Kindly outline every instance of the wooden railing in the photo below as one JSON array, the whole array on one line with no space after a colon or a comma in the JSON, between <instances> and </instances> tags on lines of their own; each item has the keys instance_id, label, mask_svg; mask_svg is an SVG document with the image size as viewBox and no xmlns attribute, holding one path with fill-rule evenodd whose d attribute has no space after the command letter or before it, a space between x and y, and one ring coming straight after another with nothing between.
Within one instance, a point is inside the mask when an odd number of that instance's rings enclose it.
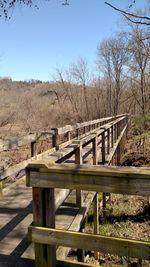
<instances>
[{"instance_id":1,"label":"wooden railing","mask_svg":"<svg viewBox=\"0 0 150 267\"><path fill-rule=\"evenodd\" d=\"M36 189L44 190L47 198L37 210L37 203L33 201L33 208L35 205L34 214L34 219L33 223L29 228L30 239L38 246L38 254L35 255L36 259L36 267L49 266L93 266L91 265L84 265L80 263L69 263L66 261L60 261L56 260L56 246L62 246L76 248L87 250L101 251L101 252L114 254L116 255L149 260L150 250L150 242L103 236L99 235L69 231L65 230L55 229L55 210L54 189L57 188L72 190L82 190L98 192L104 192L121 194L150 196L150 168L116 167L80 165L57 164L47 161L30 163L27 169L27 186L32 186L34 191ZM39 213L47 218L42 217L38 224L36 223L37 215L39 218ZM98 223L98 209L93 209L97 212L93 215L97 218L96 222Z\"/></svg>"},{"instance_id":2,"label":"wooden railing","mask_svg":"<svg viewBox=\"0 0 150 267\"><path fill-rule=\"evenodd\" d=\"M59 140L60 142L60 136L67 134L68 140L70 140L71 132L76 131L76 137L80 137L80 135L79 130L83 130L84 128L84 132L87 133L94 129L98 128L102 125L121 117L127 114L121 114L123 115L118 115L114 117L108 117L86 122L81 123L77 123L74 125L68 125L64 127L57 128L53 128L49 131L45 131L36 133L31 133L27 135L19 137L15 137L3 139L0 138L0 152L14 149L18 149L18 148L23 146L30 145L31 147L31 156L35 155L35 147L36 143L40 140L49 140L52 145L52 147L56 147L58 146L57 141Z\"/></svg>"},{"instance_id":3,"label":"wooden railing","mask_svg":"<svg viewBox=\"0 0 150 267\"><path fill-rule=\"evenodd\" d=\"M77 123L74 125L67 125L64 127L58 128L54 128L50 129L53 131L53 147L56 147L56 150L59 150L61 142L61 138L64 137L62 138L66 137L67 141L63 144L64 146L70 143L72 139L79 139L79 138L87 136L92 130L97 129L98 129L105 124L115 121L115 120L124 116L129 116L129 114L123 114L115 116L103 118L85 122L81 123Z\"/></svg>"},{"instance_id":4,"label":"wooden railing","mask_svg":"<svg viewBox=\"0 0 150 267\"><path fill-rule=\"evenodd\" d=\"M124 115L119 115L115 117L110 117L93 121L83 123L74 125L75 126L69 126L70 129L80 129L84 127L88 127L89 125L93 125L93 131L90 127L90 131L84 132L86 133L79 135L78 133L78 139L77 138L77 136L75 136L71 139L66 142L65 143L63 138L62 144L61 144L57 142L55 142L61 139L59 138L67 133L68 133L68 125L67 127L57 128L57 130L56 131L52 130L48 133L41 133L27 136L19 139L11 140L6 140L5 147L5 149L11 148L15 148L19 146L30 144L31 146L31 158L30 158L19 163L4 170L0 175L0 181L1 181L10 176L20 172L25 169L27 165L31 160L40 159L46 158L57 150L60 149L58 154L55 155L55 161L64 159L65 155L68 159L71 155L71 153L75 154L75 147L71 149L70 147L69 150L70 152L66 154L66 152L60 150L63 148L68 147L69 144L73 144L75 145L76 140L80 139L96 131L101 130L95 134L97 135L98 133L98 138L101 134L101 131L105 132L109 131L109 129L105 129L105 130L101 128L104 124L105 122L106 127L110 128L110 126L108 122L113 124L112 125L114 133L117 133L116 124L117 120L120 126L121 124L121 120L123 125L125 125L127 120L128 120L130 115L126 114ZM50 138L53 145L53 147L49 148L44 152L37 154L36 147L36 142L39 140L45 140L45 138ZM83 140L84 146L89 142L93 142L90 140L94 139L93 137L89 136L89 140L89 141ZM116 135L111 134L113 139L112 142L115 142ZM65 153L64 157L63 158L61 153ZM57 131L58 135L55 135ZM97 126L99 128L96 128L96 124ZM108 136L112 133L108 134ZM61 156L57 156L60 155L61 154ZM119 122L120 119L120 124ZM107 121L107 125L106 124Z\"/></svg>"},{"instance_id":5,"label":"wooden railing","mask_svg":"<svg viewBox=\"0 0 150 267\"><path fill-rule=\"evenodd\" d=\"M33 223L29 228L29 234L32 241L35 242L35 253L36 267L47 266L89 266L82 263L70 263L66 261L56 260L56 247L61 246L78 248L80 253L77 258L83 261L83 255L82 250L90 250L106 252L123 256L134 257L145 259L149 259L149 242L108 237L98 235L99 231L98 196L99 191L103 193L103 206L104 212L106 207L106 193L113 193L148 196L150 192L149 184L150 184L150 168L127 168L111 167L108 165L119 165L123 150L123 145L125 140L130 119L127 115L112 121L97 129L93 129L88 136L83 137L79 140L73 140L67 147L59 146L60 150L50 154L49 161L41 161L31 162L26 169L27 173L27 186L33 186L33 215L34 219ZM56 206L55 191L58 187L63 193L69 190L65 196L68 196L70 191L76 189L76 204L79 209L78 213L68 230L55 229L55 214L56 210L60 206ZM94 205L94 234L86 234L81 232L87 213L92 202ZM63 164L73 157L76 165ZM85 190L89 192L88 194L87 201L83 200L83 194ZM94 165L102 164L105 167L84 165L85 161ZM66 198L61 198L60 205ZM43 199L43 194L46 196Z\"/></svg>"}]
</instances>

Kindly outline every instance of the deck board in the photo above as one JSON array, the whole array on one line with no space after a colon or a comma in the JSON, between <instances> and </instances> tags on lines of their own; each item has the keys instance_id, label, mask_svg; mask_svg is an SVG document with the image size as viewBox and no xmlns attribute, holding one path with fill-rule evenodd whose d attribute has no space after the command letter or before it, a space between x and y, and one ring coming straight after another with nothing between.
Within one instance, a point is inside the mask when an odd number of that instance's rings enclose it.
<instances>
[{"instance_id":1,"label":"deck board","mask_svg":"<svg viewBox=\"0 0 150 267\"><path fill-rule=\"evenodd\" d=\"M34 266L32 260L30 263L28 259L34 259L34 253L33 244L31 244L27 238L28 227L33 220L31 198L32 200L32 193L31 188L27 188L25 184L25 177L23 177L8 188L4 189L3 197L0 201L0 263L0 267L12 267ZM75 207L75 191L72 191L69 197L65 201L64 205L59 208L56 213L56 227L59 229L69 229L73 222L75 217L79 213L79 208ZM85 200L88 192L84 192L83 200ZM71 203L70 207L67 203Z\"/></svg>"}]
</instances>

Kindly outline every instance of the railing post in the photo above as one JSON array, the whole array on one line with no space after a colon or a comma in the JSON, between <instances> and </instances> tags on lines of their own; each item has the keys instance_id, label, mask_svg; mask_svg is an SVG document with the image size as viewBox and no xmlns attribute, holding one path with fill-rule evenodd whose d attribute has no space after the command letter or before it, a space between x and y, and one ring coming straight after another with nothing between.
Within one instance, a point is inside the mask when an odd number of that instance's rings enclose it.
<instances>
[{"instance_id":1,"label":"railing post","mask_svg":"<svg viewBox=\"0 0 150 267\"><path fill-rule=\"evenodd\" d=\"M68 131L67 134L67 141L70 141L71 137L70 139L71 135L70 131Z\"/></svg>"},{"instance_id":2,"label":"railing post","mask_svg":"<svg viewBox=\"0 0 150 267\"><path fill-rule=\"evenodd\" d=\"M35 156L36 154L36 141L32 141L34 142L31 142L31 157Z\"/></svg>"},{"instance_id":3,"label":"railing post","mask_svg":"<svg viewBox=\"0 0 150 267\"><path fill-rule=\"evenodd\" d=\"M106 155L105 142L105 130L102 134L102 145L101 150L102 148L101 152L102 150L102 164L104 165L106 161L106 157L105 153ZM103 223L106 223L106 193L101 194L103 195L102 203L103 207Z\"/></svg>"},{"instance_id":4,"label":"railing post","mask_svg":"<svg viewBox=\"0 0 150 267\"><path fill-rule=\"evenodd\" d=\"M91 134L95 136L92 143L93 145L93 165L97 165L98 158L97 151L97 143L98 139L97 138L97 134L95 133Z\"/></svg>"},{"instance_id":5,"label":"railing post","mask_svg":"<svg viewBox=\"0 0 150 267\"><path fill-rule=\"evenodd\" d=\"M53 188L47 189L41 188L37 188L33 187L33 221L34 225L39 226L43 226L55 228L55 205L54 194L54 190ZM35 244L35 259L36 267L55 267L56 265L56 248L55 246L40 244Z\"/></svg>"},{"instance_id":6,"label":"railing post","mask_svg":"<svg viewBox=\"0 0 150 267\"><path fill-rule=\"evenodd\" d=\"M35 186L32 190L33 194L33 221L34 225L39 226L43 226L44 222L44 220L43 213L44 215L43 206L43 189L41 188L35 188ZM46 267L47 264L45 256L45 246L42 244L36 244L35 242L34 246L35 250L35 263L36 267Z\"/></svg>"},{"instance_id":7,"label":"railing post","mask_svg":"<svg viewBox=\"0 0 150 267\"><path fill-rule=\"evenodd\" d=\"M52 146L56 148L56 151L59 150L59 141L58 128L52 128L52 129L54 133L52 137Z\"/></svg>"},{"instance_id":8,"label":"railing post","mask_svg":"<svg viewBox=\"0 0 150 267\"><path fill-rule=\"evenodd\" d=\"M55 228L55 199L54 188L47 188L49 189L44 189L45 205L45 209L46 223L46 227ZM55 267L56 265L56 246L52 245L47 245L47 266L50 267Z\"/></svg>"},{"instance_id":9,"label":"railing post","mask_svg":"<svg viewBox=\"0 0 150 267\"><path fill-rule=\"evenodd\" d=\"M3 196L3 183L4 182L0 181L0 200Z\"/></svg>"},{"instance_id":10,"label":"railing post","mask_svg":"<svg viewBox=\"0 0 150 267\"><path fill-rule=\"evenodd\" d=\"M82 142L80 140L78 141L79 140L75 141L76 145L78 142L79 146L76 150L75 155L75 162L76 164L80 164L80 166L83 162L82 155ZM77 207L80 207L78 208L82 207L83 198L82 191L80 190L76 190L76 203ZM77 257L78 261L83 262L84 262L84 250L80 249L77 249ZM82 230L82 226L80 230L81 232Z\"/></svg>"},{"instance_id":11,"label":"railing post","mask_svg":"<svg viewBox=\"0 0 150 267\"><path fill-rule=\"evenodd\" d=\"M105 164L106 159L105 161L106 154L105 156L106 152L105 149L106 151L105 146L105 131L103 131L103 133L101 135L102 140L101 149L102 160L102 164Z\"/></svg>"},{"instance_id":12,"label":"railing post","mask_svg":"<svg viewBox=\"0 0 150 267\"><path fill-rule=\"evenodd\" d=\"M112 124L111 129L111 148L113 148L114 142L114 126Z\"/></svg>"},{"instance_id":13,"label":"railing post","mask_svg":"<svg viewBox=\"0 0 150 267\"><path fill-rule=\"evenodd\" d=\"M76 137L79 138L79 129L77 127L76 132Z\"/></svg>"},{"instance_id":14,"label":"railing post","mask_svg":"<svg viewBox=\"0 0 150 267\"><path fill-rule=\"evenodd\" d=\"M80 140L79 141L80 142L77 142L78 140L75 142L78 143L79 143L79 147L76 149L75 154L75 164L79 164L81 165L83 160L82 157L82 144ZM80 190L76 190L76 203L78 207L81 207L82 205L82 191Z\"/></svg>"},{"instance_id":15,"label":"railing post","mask_svg":"<svg viewBox=\"0 0 150 267\"><path fill-rule=\"evenodd\" d=\"M116 165L119 166L120 165L121 155L121 149L120 144L119 142L116 152ZM122 121L119 121L117 124L117 139L118 139L121 132L121 125Z\"/></svg>"},{"instance_id":16,"label":"railing post","mask_svg":"<svg viewBox=\"0 0 150 267\"><path fill-rule=\"evenodd\" d=\"M110 127L107 131L107 154L111 153L110 152Z\"/></svg>"}]
</instances>

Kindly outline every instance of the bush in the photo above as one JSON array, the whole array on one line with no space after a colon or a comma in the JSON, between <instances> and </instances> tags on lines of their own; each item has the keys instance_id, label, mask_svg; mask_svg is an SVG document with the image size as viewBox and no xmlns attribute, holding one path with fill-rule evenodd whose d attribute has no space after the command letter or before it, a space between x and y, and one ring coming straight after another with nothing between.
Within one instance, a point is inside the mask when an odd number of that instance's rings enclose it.
<instances>
[{"instance_id":1,"label":"bush","mask_svg":"<svg viewBox=\"0 0 150 267\"><path fill-rule=\"evenodd\" d=\"M144 115L139 115L134 117L133 122L134 130L135 134L141 134L145 132L145 131L149 131L150 129L150 113L148 113Z\"/></svg>"}]
</instances>

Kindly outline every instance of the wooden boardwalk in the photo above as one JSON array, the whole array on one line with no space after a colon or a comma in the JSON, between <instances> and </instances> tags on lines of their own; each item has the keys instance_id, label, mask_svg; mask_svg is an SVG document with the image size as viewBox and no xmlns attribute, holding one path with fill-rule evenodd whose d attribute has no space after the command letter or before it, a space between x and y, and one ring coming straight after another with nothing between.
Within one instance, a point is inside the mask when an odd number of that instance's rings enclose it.
<instances>
[{"instance_id":1,"label":"wooden boardwalk","mask_svg":"<svg viewBox=\"0 0 150 267\"><path fill-rule=\"evenodd\" d=\"M0 267L29 267L35 266L34 259L34 250L33 246L27 238L28 226L33 222L32 203L32 189L26 186L25 181L25 177L23 177L7 188L3 189L3 196L0 200ZM89 136L82 138L81 143L77 141L73 143L69 140L67 145L58 151L49 154L45 154L47 159L53 160L59 163L63 162L80 164L84 163L93 164L103 163L104 164L110 157L110 161L115 159L117 162L117 157L115 145L118 141L114 137L114 146L111 148L111 143L113 135L113 130L112 125L106 124L107 130L111 129L107 138L107 135L103 143L102 135L105 130L98 130L97 135L89 133ZM69 196L68 191L61 189L55 189L55 205L57 209L56 214L56 228L58 229L74 231L79 231L88 211L90 206L93 201L95 194L94 192L83 192L83 202L81 207L77 205L76 198L76 191L73 190ZM64 257L64 251L60 247L58 253L60 259ZM99 146L96 148L94 144L95 139L97 143L99 138ZM61 197L64 201L60 207L61 202ZM102 144L106 148L102 150ZM103 154L105 154L105 162L104 159ZM119 118L117 123L121 121ZM124 135L125 131L121 134ZM98 163L93 163L94 161Z\"/></svg>"},{"instance_id":2,"label":"wooden boardwalk","mask_svg":"<svg viewBox=\"0 0 150 267\"><path fill-rule=\"evenodd\" d=\"M28 259L33 259L33 250L29 249L30 242L27 239L27 229L28 225L32 222L33 218L32 211L32 205L31 201L32 197L32 193L30 188L26 188L25 183L25 176L10 186L9 189L3 189L3 198L0 202L0 261L0 266L3 267L16 266L14 267L29 266L34 266L32 262Z\"/></svg>"}]
</instances>

